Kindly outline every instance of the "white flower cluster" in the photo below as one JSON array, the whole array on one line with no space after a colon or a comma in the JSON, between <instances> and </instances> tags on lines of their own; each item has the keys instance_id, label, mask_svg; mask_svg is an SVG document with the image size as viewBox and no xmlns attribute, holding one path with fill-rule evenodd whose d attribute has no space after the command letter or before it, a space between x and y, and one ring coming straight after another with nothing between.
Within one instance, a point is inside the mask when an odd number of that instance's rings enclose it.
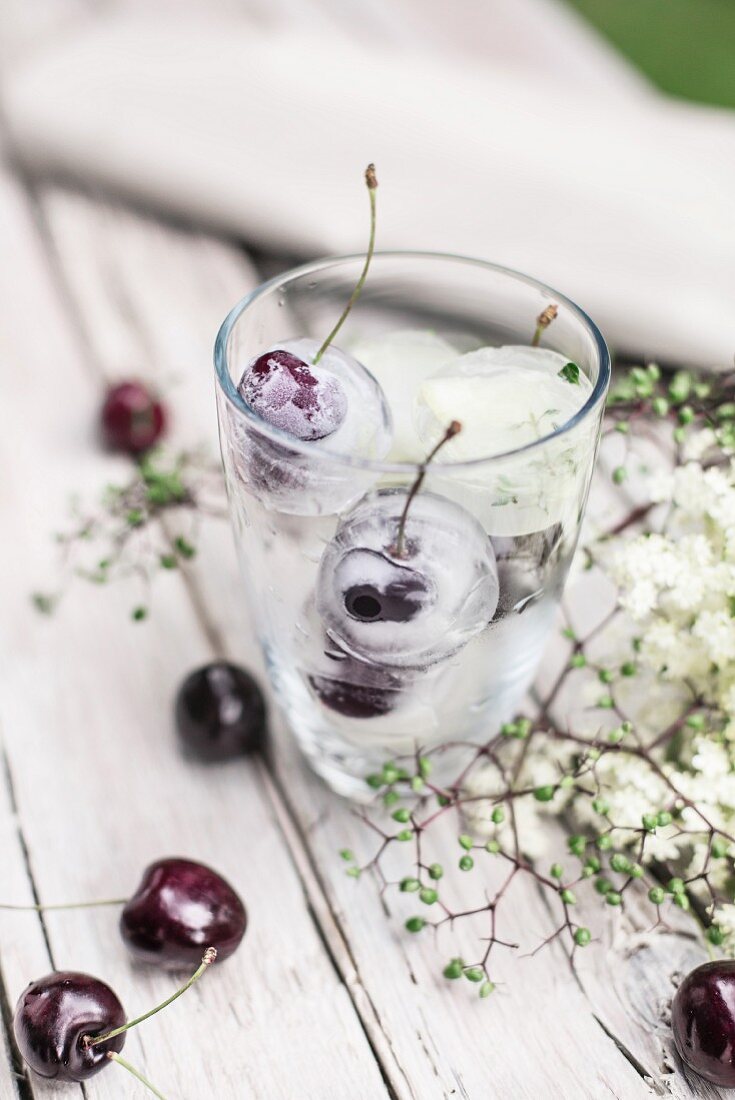
<instances>
[{"instance_id":1,"label":"white flower cluster","mask_svg":"<svg viewBox=\"0 0 735 1100\"><path fill-rule=\"evenodd\" d=\"M735 463L706 469L697 461L713 443L713 433L704 431L691 438L685 451L686 464L656 479L651 498L670 506L664 534L653 534L620 542L611 558L610 574L620 587L620 603L636 623L638 661L665 681L683 684L721 713L722 732L697 735L678 761L662 765L684 798L692 801L713 827L732 834L735 817ZM709 837L699 813L680 801L678 807L681 813L675 826L659 830L647 843L647 856L667 860L687 858L686 877L696 876L706 869L712 886L727 893L727 864L709 859ZM665 804L672 794L655 777L644 778L638 761L626 757L603 761L613 813L645 812L642 799L649 796L654 805ZM711 915L724 937L723 949L735 955L735 903L718 904ZM658 793L648 789L650 783L660 786Z\"/></svg>"},{"instance_id":2,"label":"white flower cluster","mask_svg":"<svg viewBox=\"0 0 735 1100\"><path fill-rule=\"evenodd\" d=\"M595 783L598 797L565 786L558 778L569 772L572 756L567 742L533 741L517 783L526 794L515 801L515 831L507 820L494 822L492 812L504 786L497 768L488 761L470 775L466 792L475 799L465 807L469 825L478 835L493 836L503 845L512 845L514 831L525 854L538 859L555 833L547 815L567 811L588 839L611 831L616 847L629 847L632 858L663 863L687 881L688 887L709 910L725 952L735 956L735 897L727 855L735 857L735 846L725 837L735 835L735 459L726 465L706 467L699 461L711 449L715 435L707 429L689 437L684 446L684 463L670 473L655 475L651 499L668 507L663 532L616 540L603 555L606 570L617 585L619 606L628 613L626 624L614 623L599 640L607 652L604 667L614 668L628 660L630 640L634 638L636 675L619 679L615 691L616 701L633 721L634 729L626 732L635 747L661 733L696 699L696 706L677 738L656 752L657 767L652 767L636 752L626 753L622 727L615 751L603 751L582 787ZM559 785L553 801L535 801L530 791L542 784ZM590 738L600 735L599 713L592 703ZM591 700L599 699L600 685L596 678L587 681ZM654 818L640 856L641 824ZM584 729L584 709L574 727L578 738ZM713 906L711 888L721 899Z\"/></svg>"},{"instance_id":3,"label":"white flower cluster","mask_svg":"<svg viewBox=\"0 0 735 1100\"><path fill-rule=\"evenodd\" d=\"M621 588L620 603L636 623L639 633L639 661L662 677L675 682L685 681L696 694L735 718L735 464L706 469L696 462L690 462L656 478L654 500L670 503L671 510L664 534L651 534L620 542L610 564L611 575Z\"/></svg>"}]
</instances>

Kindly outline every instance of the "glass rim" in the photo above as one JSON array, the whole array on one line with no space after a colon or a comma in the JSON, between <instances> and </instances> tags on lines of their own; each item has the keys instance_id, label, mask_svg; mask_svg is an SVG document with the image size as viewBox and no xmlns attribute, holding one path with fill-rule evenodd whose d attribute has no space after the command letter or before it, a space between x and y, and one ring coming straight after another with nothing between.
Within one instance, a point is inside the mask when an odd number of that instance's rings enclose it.
<instances>
[{"instance_id":1,"label":"glass rim","mask_svg":"<svg viewBox=\"0 0 735 1100\"><path fill-rule=\"evenodd\" d=\"M481 268L501 275L539 291L557 304L561 304L572 313L591 336L596 349L599 363L598 377L588 398L572 417L550 433L514 449L459 462L443 462L439 465L443 473L469 471L516 456L529 454L571 431L597 410L607 391L611 375L611 357L606 342L599 329L586 312L569 298L545 283L516 270L488 261L459 254L434 251L386 250L374 252L373 265L383 259L448 261ZM364 262L364 252L320 258L287 270L260 284L237 302L224 319L216 336L214 348L214 365L218 385L229 402L259 433L275 443L287 446L289 451L315 458L313 443L296 439L288 433L269 424L254 413L240 395L228 368L228 347L230 335L241 315L262 298L288 283L348 263ZM404 474L416 471L422 462L386 462L332 450L320 445L318 449L319 457L345 465L382 474Z\"/></svg>"}]
</instances>

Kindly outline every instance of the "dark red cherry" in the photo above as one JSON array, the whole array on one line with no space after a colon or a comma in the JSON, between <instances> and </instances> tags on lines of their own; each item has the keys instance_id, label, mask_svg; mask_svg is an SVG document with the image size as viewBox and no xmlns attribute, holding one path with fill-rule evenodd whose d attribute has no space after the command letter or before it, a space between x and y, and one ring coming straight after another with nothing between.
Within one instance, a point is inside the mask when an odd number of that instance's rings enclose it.
<instances>
[{"instance_id":1,"label":"dark red cherry","mask_svg":"<svg viewBox=\"0 0 735 1100\"><path fill-rule=\"evenodd\" d=\"M336 377L307 363L299 357L282 349L274 349L258 357L246 369L238 386L244 401L267 423L301 440L310 441L321 439L331 435L344 421L347 411L347 398L343 387Z\"/></svg>"},{"instance_id":2,"label":"dark red cherry","mask_svg":"<svg viewBox=\"0 0 735 1100\"><path fill-rule=\"evenodd\" d=\"M132 381L114 385L108 390L101 411L101 429L104 442L110 449L136 455L148 450L158 441L165 428L166 418L163 406L143 383Z\"/></svg>"},{"instance_id":3,"label":"dark red cherry","mask_svg":"<svg viewBox=\"0 0 735 1100\"><path fill-rule=\"evenodd\" d=\"M244 669L223 661L217 661L196 670L185 679L177 694L175 705L175 717L177 730L188 752L200 759L208 761L220 761L257 750L262 747L266 728L266 708L262 693L254 678Z\"/></svg>"},{"instance_id":4,"label":"dark red cherry","mask_svg":"<svg viewBox=\"0 0 735 1100\"><path fill-rule=\"evenodd\" d=\"M109 1064L106 1051L120 1052L125 1042L124 1033L98 1045L85 1046L84 1037L96 1037L125 1024L125 1015L122 1005L111 988L103 982L86 974L70 971L52 973L30 984L21 996L16 1007L13 1024L15 1037L21 1055L34 1072L44 1077L67 1081L84 1081Z\"/></svg>"},{"instance_id":5,"label":"dark red cherry","mask_svg":"<svg viewBox=\"0 0 735 1100\"><path fill-rule=\"evenodd\" d=\"M400 676L390 669L361 662L335 648L324 650L329 665L324 673L312 673L307 676L309 685L322 704L345 717L353 719L367 719L382 716L392 711L398 704L405 689L405 684Z\"/></svg>"},{"instance_id":6,"label":"dark red cherry","mask_svg":"<svg viewBox=\"0 0 735 1100\"><path fill-rule=\"evenodd\" d=\"M352 681L311 674L308 678L310 685L321 702L330 709L348 718L357 719L364 719L383 716L392 710L396 701L393 692L378 687L356 683Z\"/></svg>"},{"instance_id":7,"label":"dark red cherry","mask_svg":"<svg viewBox=\"0 0 735 1100\"><path fill-rule=\"evenodd\" d=\"M143 960L176 969L197 965L201 960L204 949L209 946L215 947L219 961L228 958L239 945L245 933L247 921L246 911L239 897L225 879L212 869L197 862L181 858L168 858L153 863L145 871L140 885L123 909L120 921L121 936L134 956Z\"/></svg>"},{"instance_id":8,"label":"dark red cherry","mask_svg":"<svg viewBox=\"0 0 735 1100\"><path fill-rule=\"evenodd\" d=\"M672 1026L675 1045L683 1061L696 1073L720 1087L735 1088L735 960L721 960L700 965L685 977L674 996L672 1006Z\"/></svg>"},{"instance_id":9,"label":"dark red cherry","mask_svg":"<svg viewBox=\"0 0 735 1100\"><path fill-rule=\"evenodd\" d=\"M422 573L414 569L398 564L384 555L368 549L355 549L346 553L340 565L346 578L354 573L364 578L373 574L371 579L348 585L343 592L344 607L349 616L362 622L408 622L416 615L433 595L433 587Z\"/></svg>"}]
</instances>

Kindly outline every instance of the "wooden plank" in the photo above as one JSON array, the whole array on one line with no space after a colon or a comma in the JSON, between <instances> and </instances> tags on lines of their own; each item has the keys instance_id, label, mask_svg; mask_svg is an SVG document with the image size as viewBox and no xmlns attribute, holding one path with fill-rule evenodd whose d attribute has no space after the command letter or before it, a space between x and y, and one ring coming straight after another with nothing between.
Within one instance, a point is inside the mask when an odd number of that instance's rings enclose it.
<instances>
[{"instance_id":1,"label":"wooden plank","mask_svg":"<svg viewBox=\"0 0 735 1100\"><path fill-rule=\"evenodd\" d=\"M21 386L32 400L34 383L28 367L36 365L41 379L48 364L49 349L43 338L43 329L56 330L64 321L56 303L45 298L40 287L34 285L44 259L19 191L3 173L0 177L0 238L14 262L0 265L0 357L4 368L3 438L6 445L12 433L17 445L10 456L4 448L6 474L0 482L0 511L6 518L3 528L7 542L3 560L2 611L6 629L2 644L3 654L12 649L30 654L32 646L27 612L29 575L19 568L23 556L32 551L45 568L50 568L54 556L46 536L20 544L11 534L20 530L23 515L28 512L53 522L42 487L26 480L23 470L38 466L37 452L41 441L30 428L30 421L14 421L10 391ZM38 884L26 827L28 823L15 786L9 751L9 704L10 685L4 660L0 674L3 709L0 731L0 845L2 873L1 902L33 905ZM29 980L52 970L52 956L43 921L31 913L0 912L0 1002L2 1021L9 1031L17 997ZM25 1098L38 1094L25 1075L15 1078L14 1071L22 1072L9 1033L7 1039L8 1058L0 1058L0 1096ZM73 375L77 364L68 347L60 342L52 351L54 369ZM16 617L18 595L24 604L21 613ZM71 1086L68 1095L81 1097L81 1091ZM16 472L15 480L8 475L12 466ZM39 309L43 314L43 328L39 322Z\"/></svg>"},{"instance_id":2,"label":"wooden plank","mask_svg":"<svg viewBox=\"0 0 735 1100\"><path fill-rule=\"evenodd\" d=\"M345 973L394 1092L400 1097L487 1096L490 1088L495 1095L532 1096L548 1085L550 1064L560 1095L646 1097L651 1091L602 1030L556 947L530 960L499 959L499 976L508 988L484 1007L468 994L468 985L450 989L440 976L440 962L454 949L448 940L435 946L429 937L409 938L401 929L402 906L389 901L390 919L375 883L367 879L355 887L335 854L342 845L366 852L366 836L345 804L328 793L305 769L287 738L277 737L278 761L276 780L289 803L294 851L334 955ZM138 371L160 380L176 365L182 384L168 391L181 430L199 438L213 430L209 350L216 325L250 276L230 249L198 236L150 225L130 214L55 189L43 193L42 204L59 257L60 267L96 359L111 373L130 366L130 348L136 347ZM239 590L229 531L211 526L204 537L195 574L203 606L230 654L260 668L244 608L233 597ZM509 937L522 930L536 942L551 930L549 914L535 891L526 884L508 901ZM485 885L490 890L498 872L488 865L479 884L458 873L452 886L458 904L472 905ZM437 858L451 866L456 864L458 823L451 823L437 838ZM526 1022L532 1004L535 1023L530 1036ZM526 1036L520 1051L518 1035Z\"/></svg>"},{"instance_id":3,"label":"wooden plank","mask_svg":"<svg viewBox=\"0 0 735 1100\"><path fill-rule=\"evenodd\" d=\"M90 491L100 480L119 476L125 464L100 455L91 431L101 389L69 324L20 191L2 179L2 216L18 228L18 258L5 272L0 319L6 374L0 454L4 465L3 503L22 537L8 541L3 598L3 620L14 624L13 636L3 643L2 680L6 748L23 830L38 892L46 902L102 897L132 891L146 862L165 854L187 854L220 868L240 890L250 911L250 926L243 948L179 1004L128 1039L128 1054L168 1095L343 1098L345 1080L354 1094L368 1100L385 1095L385 1087L344 983L340 981L309 912L302 887L267 795L268 779L256 761L210 770L184 760L177 751L171 728L171 698L185 670L211 658L212 650L179 575L167 576L156 597L156 615L149 624L132 624L128 613L135 594L123 588L75 593L50 621L39 620L28 599L29 590L48 576L48 530L61 523L69 490ZM44 915L54 965L84 969L110 981L131 1013L148 1007L172 991L172 977L152 968L132 967L117 935L115 911L92 909ZM6 914L2 920L13 922L14 940L0 943L10 998L49 964L34 958L39 923L33 914ZM97 1078L93 1093L100 1098L130 1096L132 1085L117 1069ZM24 901L29 888L14 880L18 895L6 901ZM34 1095L48 1095L50 1087L34 1082Z\"/></svg>"}]
</instances>

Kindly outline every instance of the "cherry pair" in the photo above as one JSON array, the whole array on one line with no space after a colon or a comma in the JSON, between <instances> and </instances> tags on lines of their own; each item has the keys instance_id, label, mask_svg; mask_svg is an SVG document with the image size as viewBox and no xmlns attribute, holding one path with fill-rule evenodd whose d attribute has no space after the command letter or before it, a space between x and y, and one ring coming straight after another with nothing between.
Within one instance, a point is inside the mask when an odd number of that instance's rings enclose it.
<instances>
[{"instance_id":1,"label":"cherry pair","mask_svg":"<svg viewBox=\"0 0 735 1100\"><path fill-rule=\"evenodd\" d=\"M184 992L216 958L225 959L235 951L244 936L248 917L241 900L226 880L211 868L187 859L175 858L158 860L147 868L137 889L123 907L119 932L132 954L139 959L175 969L200 964L194 974L174 997ZM126 1030L158 1010L128 1023L118 997L107 984L92 976L72 971L57 971L31 983L20 997L14 1016L14 1032L22 1057L37 1074L61 1080L81 1081L100 1071L111 1060L119 1060Z\"/></svg>"}]
</instances>

